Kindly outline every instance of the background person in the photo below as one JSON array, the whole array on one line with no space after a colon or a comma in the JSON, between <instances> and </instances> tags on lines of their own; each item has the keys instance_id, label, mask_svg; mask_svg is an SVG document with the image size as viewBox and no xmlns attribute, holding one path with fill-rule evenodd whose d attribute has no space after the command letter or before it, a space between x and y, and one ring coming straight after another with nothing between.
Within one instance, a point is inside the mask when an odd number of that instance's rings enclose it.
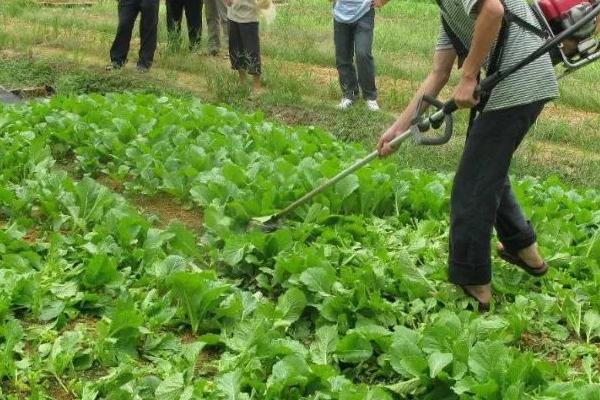
<instances>
[{"instance_id":1,"label":"background person","mask_svg":"<svg viewBox=\"0 0 600 400\"><path fill-rule=\"evenodd\" d=\"M152 64L157 45L159 12L159 0L118 0L118 15L119 21L116 36L110 51L111 65L106 69L120 69L126 64L131 41L133 28L138 15L141 14L140 29L140 36L141 42L137 66L138 70L145 71L149 70Z\"/></svg>"},{"instance_id":2,"label":"background person","mask_svg":"<svg viewBox=\"0 0 600 400\"><path fill-rule=\"evenodd\" d=\"M258 93L262 88L261 76L262 70L260 48L259 25L259 11L271 7L271 0L225 0L228 7L229 31L229 52L231 64L234 70L238 71L241 83L245 83L247 78L247 73L253 77L253 92Z\"/></svg>"},{"instance_id":3,"label":"background person","mask_svg":"<svg viewBox=\"0 0 600 400\"><path fill-rule=\"evenodd\" d=\"M377 90L375 80L375 65L372 50L375 22L375 9L383 6L390 0L335 0L333 9L334 23L334 38L336 57L336 64L338 72L340 85L344 96L338 106L339 109L346 109L353 105L360 94L359 87L366 101L368 109L377 112L380 108L377 102ZM354 62L356 57L356 67Z\"/></svg>"},{"instance_id":4,"label":"background person","mask_svg":"<svg viewBox=\"0 0 600 400\"><path fill-rule=\"evenodd\" d=\"M166 0L167 12L167 25L169 41L174 48L179 48L181 39L181 28L184 11L186 18L189 42L189 49L192 51L198 49L201 43L202 21L202 12L203 0Z\"/></svg>"},{"instance_id":5,"label":"background person","mask_svg":"<svg viewBox=\"0 0 600 400\"><path fill-rule=\"evenodd\" d=\"M223 37L228 38L228 30L227 7L225 4L224 0L204 0L205 12L208 34L208 54L212 56L218 56L221 46L221 32L223 33Z\"/></svg>"}]
</instances>

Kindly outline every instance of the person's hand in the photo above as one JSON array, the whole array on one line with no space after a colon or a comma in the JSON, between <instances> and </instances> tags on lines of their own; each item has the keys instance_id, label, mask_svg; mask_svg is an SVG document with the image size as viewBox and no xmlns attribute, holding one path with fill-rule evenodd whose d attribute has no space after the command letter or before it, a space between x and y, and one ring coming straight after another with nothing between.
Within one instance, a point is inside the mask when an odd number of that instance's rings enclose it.
<instances>
[{"instance_id":1,"label":"person's hand","mask_svg":"<svg viewBox=\"0 0 600 400\"><path fill-rule=\"evenodd\" d=\"M406 128L404 128L397 123L394 123L386 132L382 134L377 145L377 150L380 157L386 157L393 153L395 150L389 143L406 130Z\"/></svg>"},{"instance_id":2,"label":"person's hand","mask_svg":"<svg viewBox=\"0 0 600 400\"><path fill-rule=\"evenodd\" d=\"M480 101L479 96L475 97L478 83L476 79L465 76L463 76L460 82L456 88L454 93L453 98L459 108L472 108L476 106Z\"/></svg>"},{"instance_id":3,"label":"person's hand","mask_svg":"<svg viewBox=\"0 0 600 400\"><path fill-rule=\"evenodd\" d=\"M384 6L387 2L387 0L373 0L372 3L373 7L376 8L380 8Z\"/></svg>"}]
</instances>

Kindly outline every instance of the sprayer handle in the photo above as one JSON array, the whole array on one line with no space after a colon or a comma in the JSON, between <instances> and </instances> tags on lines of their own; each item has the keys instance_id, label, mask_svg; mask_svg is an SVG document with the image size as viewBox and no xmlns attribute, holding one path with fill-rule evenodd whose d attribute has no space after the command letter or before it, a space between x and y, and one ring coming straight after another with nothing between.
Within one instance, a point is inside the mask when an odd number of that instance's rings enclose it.
<instances>
[{"instance_id":1,"label":"sprayer handle","mask_svg":"<svg viewBox=\"0 0 600 400\"><path fill-rule=\"evenodd\" d=\"M432 106L438 111L432 115L426 117L416 116L413 121L413 128L417 143L423 145L441 145L447 143L451 138L453 134L453 120L452 113L446 113L445 109L448 103L452 102L444 103L430 96L427 95L422 98L417 110L420 111L423 105ZM433 136L429 137L422 134L433 128L436 129L440 128L442 124L446 124L443 136Z\"/></svg>"},{"instance_id":2,"label":"sprayer handle","mask_svg":"<svg viewBox=\"0 0 600 400\"><path fill-rule=\"evenodd\" d=\"M444 114L448 115L452 114L458 110L458 106L456 102L453 99L446 102L443 107Z\"/></svg>"}]
</instances>

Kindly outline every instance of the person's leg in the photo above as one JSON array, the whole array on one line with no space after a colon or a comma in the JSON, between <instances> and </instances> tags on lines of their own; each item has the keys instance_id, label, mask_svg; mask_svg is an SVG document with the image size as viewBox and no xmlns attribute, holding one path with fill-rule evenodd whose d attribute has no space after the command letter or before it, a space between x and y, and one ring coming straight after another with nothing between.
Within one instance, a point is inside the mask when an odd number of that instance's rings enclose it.
<instances>
[{"instance_id":1,"label":"person's leg","mask_svg":"<svg viewBox=\"0 0 600 400\"><path fill-rule=\"evenodd\" d=\"M243 49L244 61L245 63L244 68L249 74L253 76L253 89L256 91L260 90L262 86L260 77L262 72L260 48L259 22L250 22L250 23L239 24Z\"/></svg>"},{"instance_id":2,"label":"person's leg","mask_svg":"<svg viewBox=\"0 0 600 400\"><path fill-rule=\"evenodd\" d=\"M336 65L338 72L340 85L344 98L355 100L358 94L358 80L356 71L353 60L354 56L354 25L342 23L334 20L334 41L335 47Z\"/></svg>"},{"instance_id":3,"label":"person's leg","mask_svg":"<svg viewBox=\"0 0 600 400\"><path fill-rule=\"evenodd\" d=\"M238 71L240 75L240 81L245 82L245 73L243 63L243 50L241 34L240 29L240 24L233 21L229 21L229 55L232 69Z\"/></svg>"},{"instance_id":4,"label":"person's leg","mask_svg":"<svg viewBox=\"0 0 600 400\"><path fill-rule=\"evenodd\" d=\"M166 0L166 14L167 24L168 38L169 46L174 49L179 49L181 42L181 24L183 16L183 0Z\"/></svg>"},{"instance_id":5,"label":"person's leg","mask_svg":"<svg viewBox=\"0 0 600 400\"><path fill-rule=\"evenodd\" d=\"M505 249L514 254L520 250L533 245L536 241L536 236L534 231L520 207L511 187L510 179L507 177L505 181L502 195L499 206L497 211L495 227L500 241Z\"/></svg>"},{"instance_id":6,"label":"person's leg","mask_svg":"<svg viewBox=\"0 0 600 400\"><path fill-rule=\"evenodd\" d=\"M504 186L502 197L497 211L495 228L501 245L500 248L508 251L511 255L515 255L521 258L529 267L543 269L546 265L537 248L537 239L536 234L530 222L525 216L514 194L509 178L507 177ZM518 140L517 147L521 142L524 136Z\"/></svg>"},{"instance_id":7,"label":"person's leg","mask_svg":"<svg viewBox=\"0 0 600 400\"><path fill-rule=\"evenodd\" d=\"M159 0L141 0L141 7L140 36L141 42L139 56L138 67L145 69L151 68L154 59L154 55L157 47L159 12Z\"/></svg>"},{"instance_id":8,"label":"person's leg","mask_svg":"<svg viewBox=\"0 0 600 400\"><path fill-rule=\"evenodd\" d=\"M223 32L224 37L228 38L229 32L229 24L227 16L227 7L225 4L224 0L215 0L217 7L221 28Z\"/></svg>"},{"instance_id":9,"label":"person's leg","mask_svg":"<svg viewBox=\"0 0 600 400\"><path fill-rule=\"evenodd\" d=\"M481 294L479 287L484 287L484 296L479 298L485 302L491 295L488 286L491 280L491 254L490 243L493 229L504 193L507 176L512 156L518 145L543 108L543 102L497 111L485 112L476 119L466 143L464 151L454 182L451 199L450 250L449 269L449 278L452 283L463 286L475 287L475 292Z\"/></svg>"},{"instance_id":10,"label":"person's leg","mask_svg":"<svg viewBox=\"0 0 600 400\"><path fill-rule=\"evenodd\" d=\"M372 51L375 21L375 12L372 8L367 14L360 19L357 23L355 34L355 43L356 63L358 75L358 79L363 95L366 100L377 100L377 92L375 80L375 66Z\"/></svg>"},{"instance_id":11,"label":"person's leg","mask_svg":"<svg viewBox=\"0 0 600 400\"><path fill-rule=\"evenodd\" d=\"M218 54L221 44L221 33L220 35L221 27L221 21L218 8L218 2L221 0L204 0L205 12L208 34L208 50L209 54L214 55Z\"/></svg>"},{"instance_id":12,"label":"person's leg","mask_svg":"<svg viewBox=\"0 0 600 400\"><path fill-rule=\"evenodd\" d=\"M126 63L131 41L132 33L139 10L139 0L119 0L118 7L118 15L119 21L116 36L110 51L111 63L117 68L122 66Z\"/></svg>"},{"instance_id":13,"label":"person's leg","mask_svg":"<svg viewBox=\"0 0 600 400\"><path fill-rule=\"evenodd\" d=\"M185 11L188 30L189 46L190 50L197 49L200 45L201 41L202 21L202 12L203 0L185 0Z\"/></svg>"}]
</instances>

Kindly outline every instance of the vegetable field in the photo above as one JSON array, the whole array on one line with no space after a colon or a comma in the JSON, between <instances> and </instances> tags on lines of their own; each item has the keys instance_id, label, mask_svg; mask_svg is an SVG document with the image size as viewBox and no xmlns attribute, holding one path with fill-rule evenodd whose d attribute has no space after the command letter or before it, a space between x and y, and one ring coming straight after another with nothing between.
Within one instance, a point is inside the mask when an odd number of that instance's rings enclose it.
<instances>
[{"instance_id":1,"label":"vegetable field","mask_svg":"<svg viewBox=\"0 0 600 400\"><path fill-rule=\"evenodd\" d=\"M394 160L378 161L345 180L291 217L281 229L272 233L245 229L251 217L270 215L365 153L363 146L343 143L317 127L292 128L270 121L259 113L247 115L188 99L139 94L63 96L25 105L0 107L0 399L232 399L548 399L595 400L600 398L600 191L569 188L556 179L521 178L514 183L518 195L539 232L539 242L552 270L539 281L504 263L494 261L494 312L483 315L473 311L473 304L446 281L449 174L401 169ZM203 217L201 226L169 221L140 210L130 198L164 193Z\"/></svg>"}]
</instances>

